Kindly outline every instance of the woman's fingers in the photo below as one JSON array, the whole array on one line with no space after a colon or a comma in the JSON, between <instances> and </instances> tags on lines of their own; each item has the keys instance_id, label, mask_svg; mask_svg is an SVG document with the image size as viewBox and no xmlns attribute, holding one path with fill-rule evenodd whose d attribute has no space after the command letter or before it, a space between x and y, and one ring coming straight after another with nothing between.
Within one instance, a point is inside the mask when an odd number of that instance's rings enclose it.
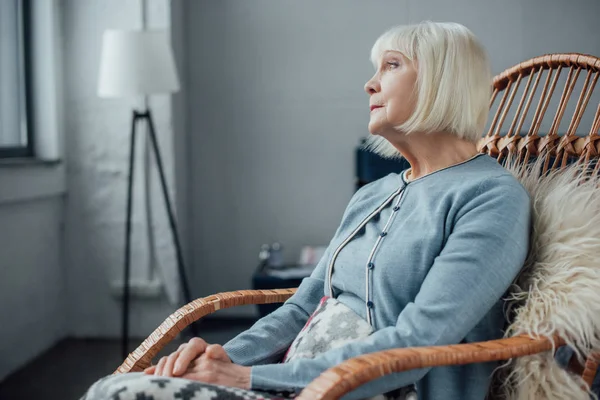
<instances>
[{"instance_id":1,"label":"woman's fingers","mask_svg":"<svg viewBox=\"0 0 600 400\"><path fill-rule=\"evenodd\" d=\"M165 365L162 372L162 376L169 377L175 376L174 375L174 366L177 359L180 353L180 351L176 351L167 357L167 362L166 360Z\"/></svg>"},{"instance_id":2,"label":"woman's fingers","mask_svg":"<svg viewBox=\"0 0 600 400\"><path fill-rule=\"evenodd\" d=\"M162 376L163 369L166 363L167 359L167 357L162 357L159 361L156 367L155 374L155 375L160 376Z\"/></svg>"},{"instance_id":3,"label":"woman's fingers","mask_svg":"<svg viewBox=\"0 0 600 400\"><path fill-rule=\"evenodd\" d=\"M191 361L193 360L205 352L207 345L205 341L199 338L194 338L189 341L187 346L183 349L175 361L173 372L176 376L182 375L187 369Z\"/></svg>"},{"instance_id":4,"label":"woman's fingers","mask_svg":"<svg viewBox=\"0 0 600 400\"><path fill-rule=\"evenodd\" d=\"M151 366L145 369L144 372L145 374L149 374L150 375L154 374L154 373L156 369L156 365L151 365Z\"/></svg>"},{"instance_id":5,"label":"woman's fingers","mask_svg":"<svg viewBox=\"0 0 600 400\"><path fill-rule=\"evenodd\" d=\"M218 344L212 344L206 347L206 356L210 358L215 360L219 360L225 362L231 362L231 360L222 346Z\"/></svg>"},{"instance_id":6,"label":"woman's fingers","mask_svg":"<svg viewBox=\"0 0 600 400\"><path fill-rule=\"evenodd\" d=\"M208 345L205 341L199 338L193 338L187 343L180 345L177 351L168 356L162 357L159 361L156 366L151 366L145 369L143 373L166 377L179 376L185 373L188 367L193 360L204 353ZM222 357L222 353L216 353L221 357Z\"/></svg>"},{"instance_id":7,"label":"woman's fingers","mask_svg":"<svg viewBox=\"0 0 600 400\"><path fill-rule=\"evenodd\" d=\"M180 345L178 349L173 353L167 357L167 360L164 367L163 368L162 372L162 376L172 377L173 376L177 376L177 375L174 370L175 363L178 357L181 353L188 345L189 344L185 343Z\"/></svg>"}]
</instances>

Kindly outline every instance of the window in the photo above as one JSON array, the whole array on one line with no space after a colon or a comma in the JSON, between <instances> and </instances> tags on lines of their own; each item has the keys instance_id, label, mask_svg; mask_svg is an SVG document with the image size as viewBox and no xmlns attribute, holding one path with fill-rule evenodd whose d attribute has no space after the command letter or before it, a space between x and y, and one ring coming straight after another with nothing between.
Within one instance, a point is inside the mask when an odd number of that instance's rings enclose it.
<instances>
[{"instance_id":1,"label":"window","mask_svg":"<svg viewBox=\"0 0 600 400\"><path fill-rule=\"evenodd\" d=\"M27 157L33 155L32 133L29 121L28 92L29 60L27 48L28 38L27 26L28 0L0 0L0 7L0 157Z\"/></svg>"}]
</instances>

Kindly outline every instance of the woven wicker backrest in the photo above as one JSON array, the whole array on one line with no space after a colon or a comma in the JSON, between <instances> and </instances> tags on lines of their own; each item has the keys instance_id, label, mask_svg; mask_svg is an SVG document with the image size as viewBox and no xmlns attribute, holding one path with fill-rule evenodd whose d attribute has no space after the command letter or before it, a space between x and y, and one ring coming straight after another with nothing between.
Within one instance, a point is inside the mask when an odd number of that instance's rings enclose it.
<instances>
[{"instance_id":1,"label":"woven wicker backrest","mask_svg":"<svg viewBox=\"0 0 600 400\"><path fill-rule=\"evenodd\" d=\"M570 53L546 55L530 59L504 71L493 79L493 93L490 101L491 115L487 133L478 143L479 150L497 158L500 163L509 157L525 163L536 157L544 157L544 172L553 168L561 168L571 162L584 162L593 168L593 172L597 174L600 168L599 156L600 152L600 90L595 90L600 76L600 58L588 55ZM586 382L590 385L596 373L599 358L595 356L588 358L585 367L571 363L569 367L572 371L583 375Z\"/></svg>"},{"instance_id":2,"label":"woven wicker backrest","mask_svg":"<svg viewBox=\"0 0 600 400\"><path fill-rule=\"evenodd\" d=\"M565 166L570 160L593 161L598 160L599 150L600 109L599 90L594 91L600 75L600 58L581 54L553 54L533 58L508 69L493 79L493 92L490 103L492 117L486 135L480 140L478 149L503 161L509 154L520 156L519 160L527 162L533 157L542 156L546 157L545 169Z\"/></svg>"}]
</instances>

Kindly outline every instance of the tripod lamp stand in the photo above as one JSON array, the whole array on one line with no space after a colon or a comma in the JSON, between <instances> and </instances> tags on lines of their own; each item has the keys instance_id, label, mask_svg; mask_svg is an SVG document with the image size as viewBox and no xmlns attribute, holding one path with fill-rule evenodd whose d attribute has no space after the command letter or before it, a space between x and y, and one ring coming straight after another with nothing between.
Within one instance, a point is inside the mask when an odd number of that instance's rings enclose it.
<instances>
[{"instance_id":1,"label":"tripod lamp stand","mask_svg":"<svg viewBox=\"0 0 600 400\"><path fill-rule=\"evenodd\" d=\"M180 89L173 55L167 34L163 31L140 31L108 30L104 32L98 86L98 97L113 98L135 96L139 97L160 94L173 93ZM191 296L187 282L182 250L172 206L167 187L162 159L150 109L148 107L142 111L133 110L131 128L125 234L125 249L123 275L122 334L122 351L124 359L128 353L130 293L132 192L135 160L136 128L140 122L145 121L148 127L151 146L157 165L163 195L176 253L178 272L181 285L186 303L191 302Z\"/></svg>"}]
</instances>

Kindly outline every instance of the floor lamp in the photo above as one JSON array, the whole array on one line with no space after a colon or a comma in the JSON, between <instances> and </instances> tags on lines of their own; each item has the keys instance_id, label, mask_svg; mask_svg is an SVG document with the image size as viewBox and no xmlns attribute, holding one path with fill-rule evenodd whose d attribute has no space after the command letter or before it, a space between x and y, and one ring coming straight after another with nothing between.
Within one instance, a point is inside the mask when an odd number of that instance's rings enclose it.
<instances>
[{"instance_id":1,"label":"floor lamp","mask_svg":"<svg viewBox=\"0 0 600 400\"><path fill-rule=\"evenodd\" d=\"M179 83L169 39L165 31L137 31L109 30L104 33L98 84L98 96L105 98L112 98L172 93L179 90ZM156 160L167 213L176 253L179 277L186 303L191 302L191 295L189 290L179 236L168 190L161 156L150 109L142 111L133 110L131 127L125 236L125 250L123 274L122 335L122 347L123 359L128 355L130 288L130 273L132 193L135 160L136 128L142 120L147 123L152 149ZM192 324L192 334L196 335Z\"/></svg>"}]
</instances>

